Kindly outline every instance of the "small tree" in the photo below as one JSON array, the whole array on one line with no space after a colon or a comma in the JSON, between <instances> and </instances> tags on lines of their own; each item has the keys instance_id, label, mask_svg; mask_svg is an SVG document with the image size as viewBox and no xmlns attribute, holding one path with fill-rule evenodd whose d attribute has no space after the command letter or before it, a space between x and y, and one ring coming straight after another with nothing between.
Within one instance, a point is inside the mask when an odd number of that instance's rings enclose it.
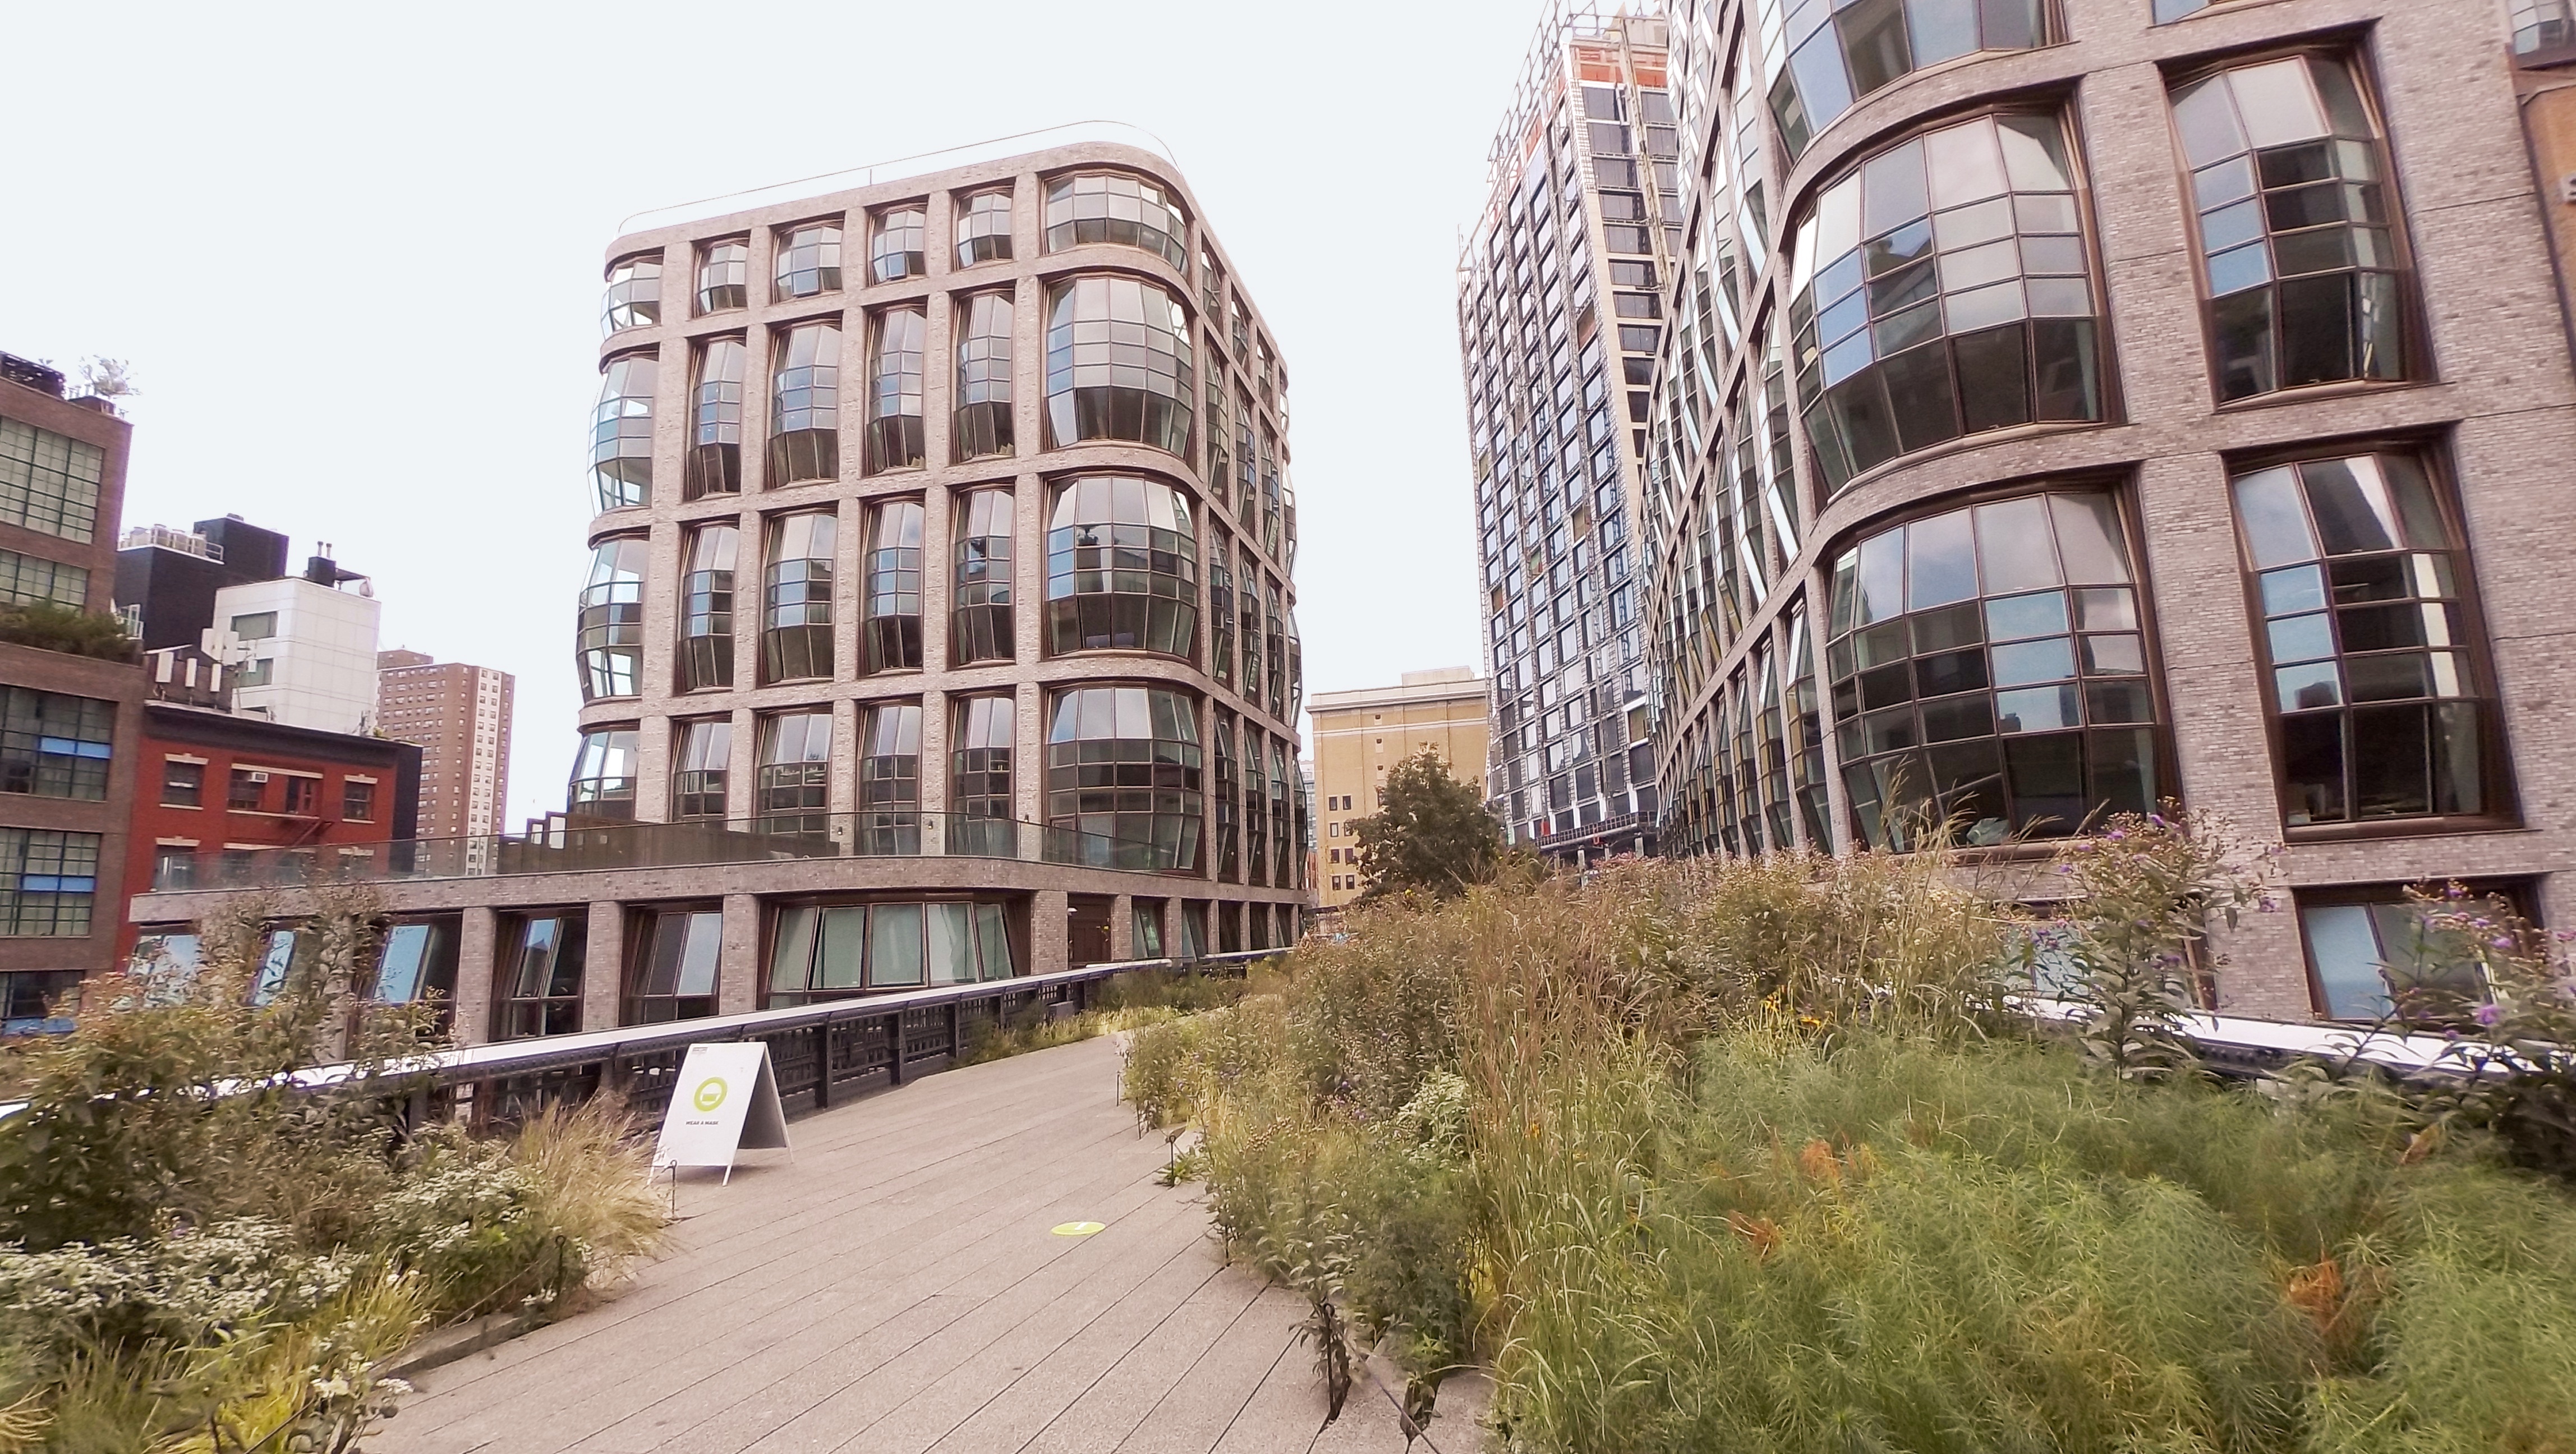
<instances>
[{"instance_id":1,"label":"small tree","mask_svg":"<svg viewBox=\"0 0 2576 1454\"><path fill-rule=\"evenodd\" d=\"M1395 765L1389 772L1379 813L1356 820L1353 826L1360 838L1359 859L1367 885L1362 898L1371 900L1402 893L1422 893L1439 900L1454 897L1491 876L1505 849L1500 828L1485 808L1477 787L1454 776L1434 749L1425 748Z\"/></svg>"}]
</instances>

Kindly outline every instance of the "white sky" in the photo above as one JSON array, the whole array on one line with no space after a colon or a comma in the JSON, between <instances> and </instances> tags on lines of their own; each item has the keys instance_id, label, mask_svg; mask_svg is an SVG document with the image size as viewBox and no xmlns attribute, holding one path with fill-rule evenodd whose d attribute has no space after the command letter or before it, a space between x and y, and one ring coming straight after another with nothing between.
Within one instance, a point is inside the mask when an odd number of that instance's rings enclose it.
<instances>
[{"instance_id":1,"label":"white sky","mask_svg":"<svg viewBox=\"0 0 2576 1454\"><path fill-rule=\"evenodd\" d=\"M11 157L0 215L0 348L66 368L93 354L128 359L140 386L124 522L180 525L229 512L289 534L295 563L326 539L347 568L371 574L384 607L383 644L506 669L519 680L509 822L559 806L574 742L573 616L592 498L585 471L604 251L625 216L651 208L1081 119L1125 120L1166 140L1280 342L1292 380L1293 481L1301 508L1300 606L1309 692L1391 684L1399 671L1477 661L1475 567L1453 305L1457 240L1483 199L1485 155L1541 8L1537 0L1309 0L1293 5L992 0L981 3L568 4L84 5L18 0L0 7L10 68Z\"/></svg>"}]
</instances>

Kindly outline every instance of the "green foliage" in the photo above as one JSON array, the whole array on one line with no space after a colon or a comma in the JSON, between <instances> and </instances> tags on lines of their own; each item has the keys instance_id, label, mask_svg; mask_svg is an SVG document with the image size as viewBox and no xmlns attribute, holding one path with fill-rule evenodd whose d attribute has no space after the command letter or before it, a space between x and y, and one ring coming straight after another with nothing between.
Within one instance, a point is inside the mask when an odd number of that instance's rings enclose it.
<instances>
[{"instance_id":1,"label":"green foliage","mask_svg":"<svg viewBox=\"0 0 2576 1454\"><path fill-rule=\"evenodd\" d=\"M1363 900L1416 893L1438 901L1456 897L1472 885L1490 880L1505 851L1501 829L1485 809L1481 788L1454 775L1436 751L1426 747L1388 770L1379 811L1352 823L1360 841L1358 855L1366 885Z\"/></svg>"},{"instance_id":2,"label":"green foliage","mask_svg":"<svg viewBox=\"0 0 2576 1454\"><path fill-rule=\"evenodd\" d=\"M402 1097L401 1061L435 1045L429 1007L375 1007L354 992L374 954L371 906L354 898L334 904L304 929L316 946L259 1005L250 991L266 946L257 905L200 926L204 957L193 973L139 972L85 1014L73 1034L27 1049L18 1066L26 1108L0 1121L0 1431L0 1449L159 1451L176 1454L352 1449L401 1389L371 1371L424 1325L506 1306L552 1307L652 1249L662 1220L629 1119L608 1103L537 1117L507 1141L478 1142L449 1127L404 1137L391 1113ZM289 1086L294 1071L348 1059L361 1075L338 1087Z\"/></svg>"},{"instance_id":3,"label":"green foliage","mask_svg":"<svg viewBox=\"0 0 2576 1454\"><path fill-rule=\"evenodd\" d=\"M2068 844L2057 866L2072 894L2069 912L2043 931L2048 944L2073 972L2056 989L2083 1008L2078 1040L2087 1056L2125 1078L2155 1078L2185 1068L2195 1059L2180 1031L2185 1018L2199 1009L2194 980L2221 967L2208 945L2212 919L2234 927L2245 908L2271 903L2266 893L2279 847L2251 848L2215 816L2166 801L2158 814L2114 814L2093 834Z\"/></svg>"},{"instance_id":4,"label":"green foliage","mask_svg":"<svg viewBox=\"0 0 2576 1454\"><path fill-rule=\"evenodd\" d=\"M2261 899L2261 863L2214 823L2110 823L2067 874L2088 894L2051 926L2097 998L2087 1044L2041 1041L1998 1008L2035 925L1940 854L1635 867L1514 889L1479 887L1436 909L1360 909L1347 942L1301 948L1283 982L1227 1011L1139 1032L1125 1082L1146 1120L1200 1130L1213 1222L1230 1249L1307 1299L1317 1339L1384 1340L1422 1387L1471 1356L1494 1366L1499 1430L1512 1450L2192 1451L2217 1454L2576 1449L2576 1201L2498 1163L2489 1138L2423 1134L2424 1110L2371 1081L2308 1066L2253 1093L2178 1074L2165 1048L2209 920Z\"/></svg>"},{"instance_id":5,"label":"green foliage","mask_svg":"<svg viewBox=\"0 0 2576 1454\"><path fill-rule=\"evenodd\" d=\"M133 660L136 644L118 617L52 602L42 601L0 605L0 641L51 651L120 662Z\"/></svg>"}]
</instances>

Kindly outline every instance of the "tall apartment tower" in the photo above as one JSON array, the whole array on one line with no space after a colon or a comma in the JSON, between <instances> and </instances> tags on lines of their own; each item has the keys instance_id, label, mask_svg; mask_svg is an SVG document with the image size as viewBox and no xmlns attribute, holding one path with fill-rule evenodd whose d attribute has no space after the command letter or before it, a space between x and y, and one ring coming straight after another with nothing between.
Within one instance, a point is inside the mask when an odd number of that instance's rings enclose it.
<instances>
[{"instance_id":1,"label":"tall apartment tower","mask_svg":"<svg viewBox=\"0 0 2576 1454\"><path fill-rule=\"evenodd\" d=\"M1669 15L1686 201L1648 453L1646 527L1666 852L1906 849L1924 808L2005 861L2100 814L2177 799L2283 843L2290 912L2247 917L2216 980L2222 1008L2287 1018L2371 1018L2409 973L2404 887L2452 879L2509 896L2550 924L2576 923L2576 729L2556 698L2576 661L2564 624L2576 505L2563 480L2576 448L2576 379L2548 229L2566 207L2557 175L2536 184L2516 99L2576 56L2562 0L1994 0L1785 7L1776 0L1675 0ZM2533 150L2571 156L2564 127Z\"/></svg>"},{"instance_id":2,"label":"tall apartment tower","mask_svg":"<svg viewBox=\"0 0 2576 1454\"><path fill-rule=\"evenodd\" d=\"M505 822L515 683L511 673L463 663L439 663L426 654L400 649L378 652L378 727L385 735L423 747L417 836L424 838L484 837L500 832Z\"/></svg>"},{"instance_id":3,"label":"tall apartment tower","mask_svg":"<svg viewBox=\"0 0 2576 1454\"><path fill-rule=\"evenodd\" d=\"M1470 426L1492 722L1487 801L1515 840L1554 856L1588 858L1652 849L1659 805L1647 732L1643 579L1634 532L1655 360L1664 338L1662 292L1680 216L1675 119L1665 84L1664 22L1568 2L1542 24L1491 158L1491 197L1459 264L1459 323Z\"/></svg>"},{"instance_id":4,"label":"tall apartment tower","mask_svg":"<svg viewBox=\"0 0 2576 1454\"><path fill-rule=\"evenodd\" d=\"M468 1041L667 1021L1132 958L1282 946L1303 928L1307 813L1298 767L1302 660L1293 617L1296 516L1287 481L1286 377L1275 342L1176 167L1156 149L1086 128L1041 149L989 147L645 220L609 248L587 581L566 616L585 700L566 818L482 857L425 848L376 889L397 930L418 926L431 952L401 982L452 986L456 1033ZM205 892L153 894L140 911L165 924L200 916ZM209 890L261 882L257 860Z\"/></svg>"},{"instance_id":5,"label":"tall apartment tower","mask_svg":"<svg viewBox=\"0 0 2576 1454\"><path fill-rule=\"evenodd\" d=\"M49 1027L68 1007L80 981L114 962L123 897L127 840L142 733L143 670L124 652L86 654L76 638L20 621L14 614L0 636L0 1034ZM104 397L65 398L65 377L43 364L0 353L0 603L74 608L97 618L110 611L116 568L114 528L120 512L131 427Z\"/></svg>"}]
</instances>

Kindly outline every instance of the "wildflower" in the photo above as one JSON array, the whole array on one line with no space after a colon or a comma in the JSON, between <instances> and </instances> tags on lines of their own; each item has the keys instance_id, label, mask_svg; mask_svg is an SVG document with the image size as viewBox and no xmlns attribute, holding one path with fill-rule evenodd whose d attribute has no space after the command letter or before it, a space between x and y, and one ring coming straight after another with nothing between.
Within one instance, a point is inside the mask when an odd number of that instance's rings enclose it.
<instances>
[{"instance_id":1,"label":"wildflower","mask_svg":"<svg viewBox=\"0 0 2576 1454\"><path fill-rule=\"evenodd\" d=\"M2499 1022L2502 1016L2501 1008L2492 1003L2478 1005L2473 1015L2479 1026L2492 1028Z\"/></svg>"}]
</instances>

